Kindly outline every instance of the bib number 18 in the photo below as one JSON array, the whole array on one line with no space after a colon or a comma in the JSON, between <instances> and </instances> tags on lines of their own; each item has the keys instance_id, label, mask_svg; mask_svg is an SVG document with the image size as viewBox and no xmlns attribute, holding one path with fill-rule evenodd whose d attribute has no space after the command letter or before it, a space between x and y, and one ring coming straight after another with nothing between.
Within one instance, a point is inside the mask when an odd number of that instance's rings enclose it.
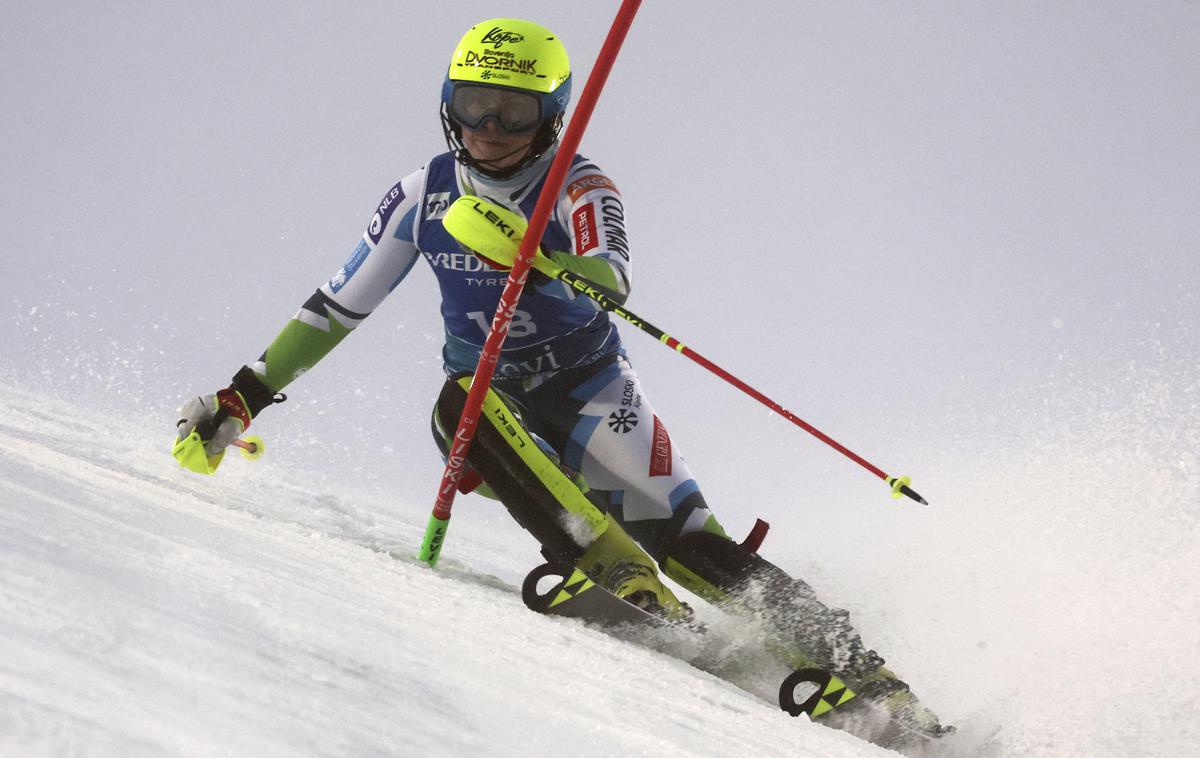
<instances>
[{"instance_id":1,"label":"bib number 18","mask_svg":"<svg viewBox=\"0 0 1200 758\"><path fill-rule=\"evenodd\" d=\"M520 338L536 334L537 328L529 312L517 309L513 314L509 327L508 334L513 337ZM486 337L491 332L491 318L484 311L467 312L468 317L478 325Z\"/></svg>"}]
</instances>

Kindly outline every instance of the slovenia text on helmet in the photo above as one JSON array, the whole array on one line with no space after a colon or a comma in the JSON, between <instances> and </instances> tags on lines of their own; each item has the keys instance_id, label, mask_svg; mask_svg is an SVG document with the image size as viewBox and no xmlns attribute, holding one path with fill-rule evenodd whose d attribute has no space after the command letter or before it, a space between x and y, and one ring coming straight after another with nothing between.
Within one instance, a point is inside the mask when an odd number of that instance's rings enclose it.
<instances>
[{"instance_id":1,"label":"slovenia text on helmet","mask_svg":"<svg viewBox=\"0 0 1200 758\"><path fill-rule=\"evenodd\" d=\"M493 176L511 175L540 157L557 139L570 96L570 68L566 49L556 35L541 25L519 19L497 18L478 23L465 34L455 49L442 90L441 119L447 143L459 162ZM502 171L492 170L471 157L462 140L462 128L477 129L491 119L503 130L510 133L533 132L533 141L525 158L518 164Z\"/></svg>"}]
</instances>

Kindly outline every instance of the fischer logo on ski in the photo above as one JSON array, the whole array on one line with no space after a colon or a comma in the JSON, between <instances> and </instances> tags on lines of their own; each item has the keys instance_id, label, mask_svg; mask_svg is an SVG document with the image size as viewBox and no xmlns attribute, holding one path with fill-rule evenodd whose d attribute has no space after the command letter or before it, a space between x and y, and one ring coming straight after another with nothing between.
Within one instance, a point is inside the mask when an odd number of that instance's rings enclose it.
<instances>
[{"instance_id":1,"label":"fischer logo on ski","mask_svg":"<svg viewBox=\"0 0 1200 758\"><path fill-rule=\"evenodd\" d=\"M576 568L571 576L563 583L562 588L547 608L552 608L568 600L572 599L587 590L595 586L594 582L585 574L577 568Z\"/></svg>"},{"instance_id":2,"label":"fischer logo on ski","mask_svg":"<svg viewBox=\"0 0 1200 758\"><path fill-rule=\"evenodd\" d=\"M794 717L806 713L812 718L817 718L850 701L857 696L839 677L820 669L810 668L795 671L783 681L779 693L779 704L782 710ZM815 684L815 689L809 697L799 704L795 699L795 688L803 684Z\"/></svg>"}]
</instances>

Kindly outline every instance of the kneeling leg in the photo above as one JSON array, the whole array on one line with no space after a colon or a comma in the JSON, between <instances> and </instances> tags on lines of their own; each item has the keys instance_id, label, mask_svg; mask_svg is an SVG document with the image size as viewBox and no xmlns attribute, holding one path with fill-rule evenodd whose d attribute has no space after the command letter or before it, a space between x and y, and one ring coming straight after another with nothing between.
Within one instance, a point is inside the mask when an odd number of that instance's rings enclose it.
<instances>
[{"instance_id":1,"label":"kneeling leg","mask_svg":"<svg viewBox=\"0 0 1200 758\"><path fill-rule=\"evenodd\" d=\"M672 616L685 616L688 610L661 581L655 563L625 532L619 523L597 508L551 455L546 452L522 425L518 413L496 392L489 388L468 458L468 462L523 528L530 532L538 541L547 560L580 568L601 586L640 606ZM449 380L442 390L434 416L434 431L444 454L447 449L445 440L457 426L466 398L470 377Z\"/></svg>"}]
</instances>

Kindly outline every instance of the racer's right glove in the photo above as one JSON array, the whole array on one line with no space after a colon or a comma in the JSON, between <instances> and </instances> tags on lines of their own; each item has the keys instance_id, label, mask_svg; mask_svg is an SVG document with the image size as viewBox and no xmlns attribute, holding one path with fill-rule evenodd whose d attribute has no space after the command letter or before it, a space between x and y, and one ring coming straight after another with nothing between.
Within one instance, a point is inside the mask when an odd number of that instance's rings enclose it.
<instances>
[{"instance_id":1,"label":"racer's right glove","mask_svg":"<svg viewBox=\"0 0 1200 758\"><path fill-rule=\"evenodd\" d=\"M492 268L503 271L511 269L527 230L526 220L519 210L507 207L485 197L462 195L451 204L442 221L444 228L464 250L474 254ZM617 271L604 257L577 256L570 252L547 250L540 246L532 258L529 283L536 287L558 278L565 270L601 291L617 304L623 303L628 294L628 282L623 273L619 279Z\"/></svg>"},{"instance_id":2,"label":"racer's right glove","mask_svg":"<svg viewBox=\"0 0 1200 758\"><path fill-rule=\"evenodd\" d=\"M197 473L212 474L218 468L228 447L250 426L251 421L263 408L286 399L285 395L272 393L249 367L243 367L234 377L230 386L215 393L194 398L182 404L176 424L177 436L172 453L182 466Z\"/></svg>"},{"instance_id":3,"label":"racer's right glove","mask_svg":"<svg viewBox=\"0 0 1200 758\"><path fill-rule=\"evenodd\" d=\"M474 254L492 268L504 271L511 269L527 228L527 221L519 211L501 205L491 199L464 195L451 204L443 219L443 226L462 248ZM537 257L543 258L543 266L546 262L540 249L535 255L534 266L538 265Z\"/></svg>"}]
</instances>

